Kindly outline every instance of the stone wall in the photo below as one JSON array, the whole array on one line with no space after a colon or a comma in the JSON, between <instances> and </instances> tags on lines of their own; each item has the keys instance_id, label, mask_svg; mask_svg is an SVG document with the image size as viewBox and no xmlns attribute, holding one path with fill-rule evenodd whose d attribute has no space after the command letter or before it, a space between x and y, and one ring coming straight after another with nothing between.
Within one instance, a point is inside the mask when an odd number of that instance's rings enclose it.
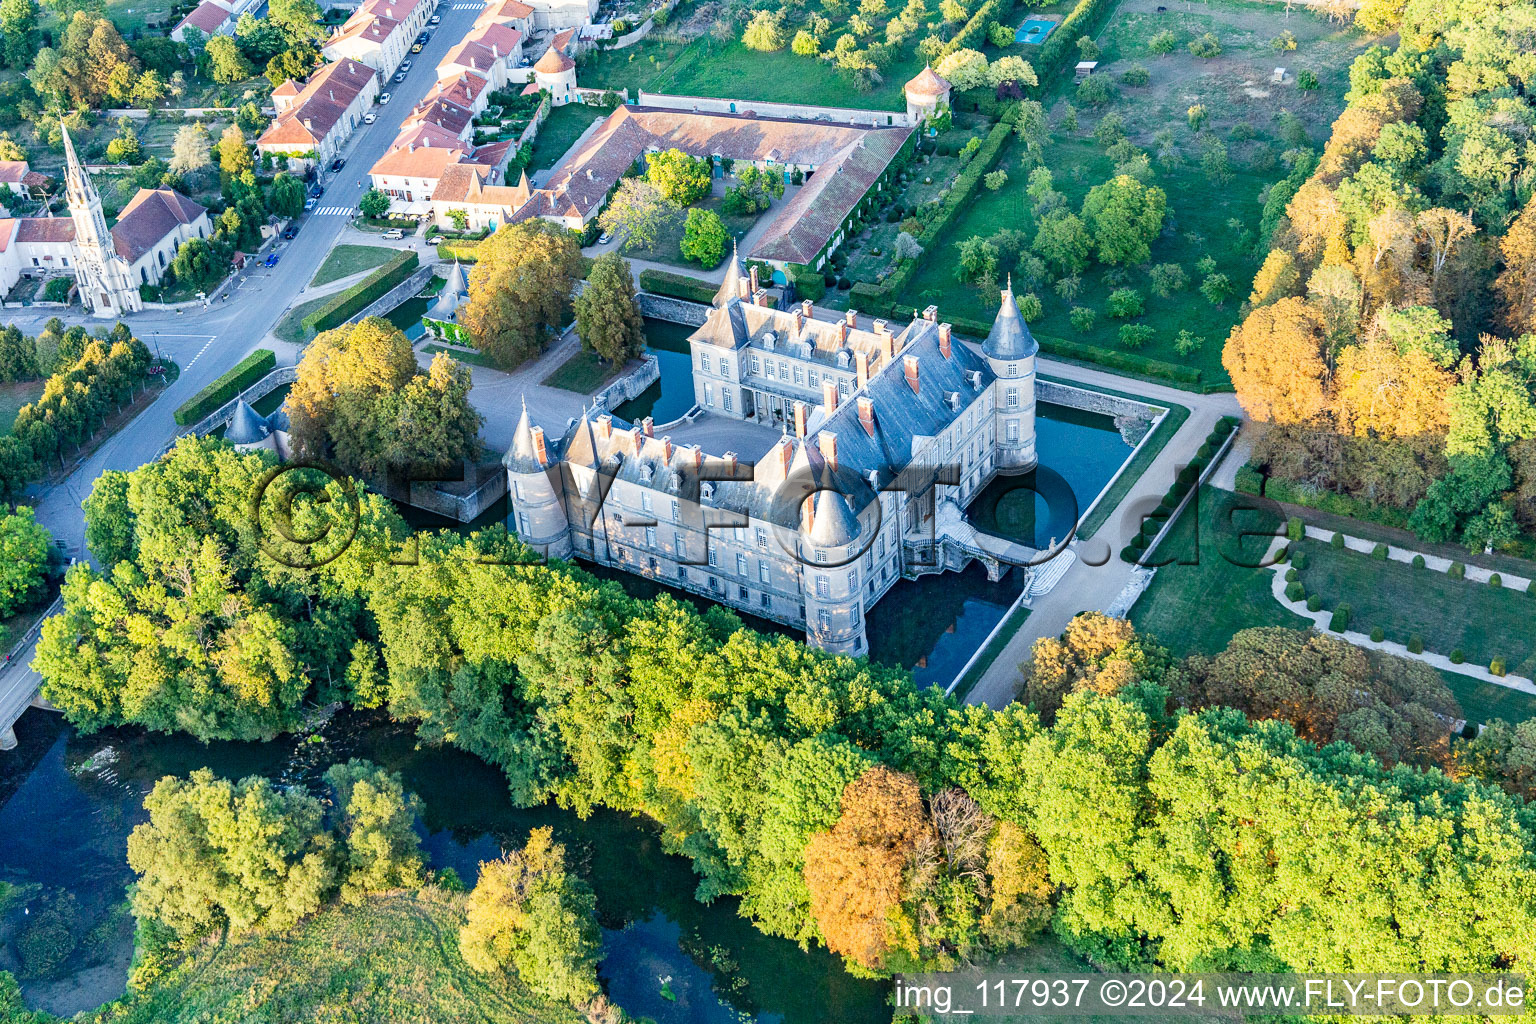
<instances>
[{"instance_id":1,"label":"stone wall","mask_svg":"<svg viewBox=\"0 0 1536 1024\"><path fill-rule=\"evenodd\" d=\"M610 412L619 405L637 397L660 377L659 361L655 355L648 355L637 368L621 377L595 396L594 400L600 408Z\"/></svg>"},{"instance_id":2,"label":"stone wall","mask_svg":"<svg viewBox=\"0 0 1536 1024\"><path fill-rule=\"evenodd\" d=\"M676 323L693 326L702 326L706 320L710 307L700 304L672 297L643 292L637 292L638 304L644 316Z\"/></svg>"},{"instance_id":3,"label":"stone wall","mask_svg":"<svg viewBox=\"0 0 1536 1024\"><path fill-rule=\"evenodd\" d=\"M1117 419L1134 418L1149 422L1156 419L1163 408L1152 404L1088 389L1042 380L1038 380L1036 391L1037 401L1103 414Z\"/></svg>"},{"instance_id":4,"label":"stone wall","mask_svg":"<svg viewBox=\"0 0 1536 1024\"><path fill-rule=\"evenodd\" d=\"M484 480L479 487L467 494L454 493L440 485L427 482L413 483L410 488L408 504L463 523L471 522L480 516L493 504L508 492L507 473L498 464L477 467Z\"/></svg>"},{"instance_id":5,"label":"stone wall","mask_svg":"<svg viewBox=\"0 0 1536 1024\"><path fill-rule=\"evenodd\" d=\"M910 127L915 123L905 111L868 110L823 106L650 93L640 90L636 104L643 107L654 107L697 112L730 113L744 114L750 112L757 116L804 120L819 120L851 125L879 127L890 126Z\"/></svg>"},{"instance_id":6,"label":"stone wall","mask_svg":"<svg viewBox=\"0 0 1536 1024\"><path fill-rule=\"evenodd\" d=\"M297 380L297 366L277 367L211 414L188 429L186 433L203 436L228 423L238 403L243 400L249 404L253 404L284 385L291 384Z\"/></svg>"},{"instance_id":7,"label":"stone wall","mask_svg":"<svg viewBox=\"0 0 1536 1024\"><path fill-rule=\"evenodd\" d=\"M393 288L350 319L347 323L356 323L370 316L382 316L418 293L435 273L435 266L430 264L419 268L408 278Z\"/></svg>"}]
</instances>

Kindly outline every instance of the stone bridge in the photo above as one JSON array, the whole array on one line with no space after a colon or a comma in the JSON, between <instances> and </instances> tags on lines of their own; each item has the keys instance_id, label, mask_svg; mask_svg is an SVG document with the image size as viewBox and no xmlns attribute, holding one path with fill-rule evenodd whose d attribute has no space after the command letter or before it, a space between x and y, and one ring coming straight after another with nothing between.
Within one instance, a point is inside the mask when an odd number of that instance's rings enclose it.
<instances>
[{"instance_id":1,"label":"stone bridge","mask_svg":"<svg viewBox=\"0 0 1536 1024\"><path fill-rule=\"evenodd\" d=\"M29 707L56 710L40 696L41 677L30 668L42 622L62 609L61 599L50 606L17 645L5 655L5 662L0 665L0 751L13 749L17 744L15 723Z\"/></svg>"}]
</instances>

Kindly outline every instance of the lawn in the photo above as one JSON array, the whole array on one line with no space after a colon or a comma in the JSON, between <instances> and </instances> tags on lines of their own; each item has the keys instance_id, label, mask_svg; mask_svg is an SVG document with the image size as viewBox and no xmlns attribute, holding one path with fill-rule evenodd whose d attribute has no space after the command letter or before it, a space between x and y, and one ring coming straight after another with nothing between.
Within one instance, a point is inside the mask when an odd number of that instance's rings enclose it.
<instances>
[{"instance_id":1,"label":"lawn","mask_svg":"<svg viewBox=\"0 0 1536 1024\"><path fill-rule=\"evenodd\" d=\"M1368 633L1374 626L1384 629L1387 639L1405 644L1415 633L1422 638L1426 651L1447 655L1461 649L1468 663L1486 666L1493 657L1503 657L1510 673L1528 677L1536 675L1536 596L1508 588L1495 588L1479 582L1454 579L1447 574L1394 561L1379 561L1364 553L1335 549L1327 544L1308 539L1299 544L1310 560L1299 575L1308 592L1322 596L1324 610L1345 602L1351 606L1350 629Z\"/></svg>"},{"instance_id":2,"label":"lawn","mask_svg":"<svg viewBox=\"0 0 1536 1024\"><path fill-rule=\"evenodd\" d=\"M296 344L302 343L308 340L307 333L302 323L303 318L335 299L335 295L327 295L299 304L288 311L274 329L273 334L281 340Z\"/></svg>"},{"instance_id":3,"label":"lawn","mask_svg":"<svg viewBox=\"0 0 1536 1024\"><path fill-rule=\"evenodd\" d=\"M1270 511L1258 511L1256 498L1203 486L1197 516L1188 507L1164 542L1153 552L1148 564L1171 560L1159 568L1153 582L1134 607L1129 618L1138 630L1152 633L1176 655L1214 654L1224 649L1236 631L1257 626L1311 627L1311 622L1282 608L1271 593L1271 571L1254 567L1283 523Z\"/></svg>"},{"instance_id":4,"label":"lawn","mask_svg":"<svg viewBox=\"0 0 1536 1024\"><path fill-rule=\"evenodd\" d=\"M389 247L351 244L345 244L334 247L310 283L310 287L317 287L384 264L397 254L398 250Z\"/></svg>"},{"instance_id":5,"label":"lawn","mask_svg":"<svg viewBox=\"0 0 1536 1024\"><path fill-rule=\"evenodd\" d=\"M468 351L432 343L428 343L422 347L421 351L432 354L444 353L450 356L458 362L490 369L501 369L490 358L478 351Z\"/></svg>"},{"instance_id":6,"label":"lawn","mask_svg":"<svg viewBox=\"0 0 1536 1024\"><path fill-rule=\"evenodd\" d=\"M8 434L20 409L24 406L37 400L43 392L44 382L40 380L9 383L0 383L0 436Z\"/></svg>"},{"instance_id":7,"label":"lawn","mask_svg":"<svg viewBox=\"0 0 1536 1024\"><path fill-rule=\"evenodd\" d=\"M543 385L582 394L590 394L617 375L623 368L623 364L601 363L596 353L583 349L569 359L542 381Z\"/></svg>"},{"instance_id":8,"label":"lawn","mask_svg":"<svg viewBox=\"0 0 1536 1024\"><path fill-rule=\"evenodd\" d=\"M529 992L510 972L485 976L467 967L458 948L457 935L465 917L466 896L429 888L418 893L404 892L372 897L358 907L331 906L283 935L244 938L199 946L187 969L171 972L143 993L131 993L109 1013L115 1024L189 1024L193 1021L238 1020L255 1024L300 1021L409 1021L426 1024L472 1021L505 1024L576 1024L584 1018L567 1005L545 1001Z\"/></svg>"},{"instance_id":9,"label":"lawn","mask_svg":"<svg viewBox=\"0 0 1536 1024\"><path fill-rule=\"evenodd\" d=\"M607 116L610 112L598 107L575 103L571 103L553 109L542 123L532 145L532 153L526 170L533 171L552 168L593 122Z\"/></svg>"},{"instance_id":10,"label":"lawn","mask_svg":"<svg viewBox=\"0 0 1536 1024\"><path fill-rule=\"evenodd\" d=\"M650 245L633 245L626 241L622 248L626 257L664 263L684 270L699 271L699 263L687 261L682 255L680 246L684 236L686 221L686 210L680 212L657 235L655 242ZM763 214L727 214L722 211L723 197L712 196L692 205L701 209L711 210L719 214L731 238L741 240ZM720 190L731 185L735 179L727 179L716 184Z\"/></svg>"}]
</instances>

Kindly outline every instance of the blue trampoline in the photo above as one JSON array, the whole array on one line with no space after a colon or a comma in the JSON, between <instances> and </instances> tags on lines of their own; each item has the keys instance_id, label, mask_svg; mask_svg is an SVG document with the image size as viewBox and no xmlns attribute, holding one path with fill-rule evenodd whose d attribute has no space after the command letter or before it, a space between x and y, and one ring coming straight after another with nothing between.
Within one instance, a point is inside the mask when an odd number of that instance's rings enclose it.
<instances>
[{"instance_id":1,"label":"blue trampoline","mask_svg":"<svg viewBox=\"0 0 1536 1024\"><path fill-rule=\"evenodd\" d=\"M1031 18L1025 21L1017 30L1015 36L1016 42L1026 44L1041 44L1056 26L1057 22L1052 20Z\"/></svg>"}]
</instances>

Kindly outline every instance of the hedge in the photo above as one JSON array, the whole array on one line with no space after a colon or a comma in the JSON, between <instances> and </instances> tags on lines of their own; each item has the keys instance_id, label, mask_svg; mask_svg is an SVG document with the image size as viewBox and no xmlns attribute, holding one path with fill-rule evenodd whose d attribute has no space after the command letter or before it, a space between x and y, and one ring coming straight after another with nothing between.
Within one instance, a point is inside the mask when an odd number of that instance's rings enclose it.
<instances>
[{"instance_id":1,"label":"hedge","mask_svg":"<svg viewBox=\"0 0 1536 1024\"><path fill-rule=\"evenodd\" d=\"M1349 604L1345 603L1339 605L1333 613L1330 620L1329 631L1342 633L1348 629L1351 612Z\"/></svg>"},{"instance_id":2,"label":"hedge","mask_svg":"<svg viewBox=\"0 0 1536 1024\"><path fill-rule=\"evenodd\" d=\"M1083 34L1092 35L1090 21L1112 6L1111 0L1080 0L1068 16L1052 31L1035 56L1035 65L1042 87L1050 77L1065 70L1067 66L1065 59L1076 46L1077 39ZM1075 68L1076 61L1072 60L1070 65Z\"/></svg>"},{"instance_id":3,"label":"hedge","mask_svg":"<svg viewBox=\"0 0 1536 1024\"><path fill-rule=\"evenodd\" d=\"M1497 573L1490 574L1488 581L1488 586L1495 588L1502 588L1502 579L1501 575Z\"/></svg>"},{"instance_id":4,"label":"hedge","mask_svg":"<svg viewBox=\"0 0 1536 1024\"><path fill-rule=\"evenodd\" d=\"M453 259L465 263L473 263L477 261L477 249L482 243L478 240L456 240L441 242L438 247L439 258L444 260Z\"/></svg>"},{"instance_id":5,"label":"hedge","mask_svg":"<svg viewBox=\"0 0 1536 1024\"><path fill-rule=\"evenodd\" d=\"M1294 542L1302 540L1305 535L1305 529L1303 521L1298 517L1292 516L1287 519L1286 532L1287 539Z\"/></svg>"},{"instance_id":6,"label":"hedge","mask_svg":"<svg viewBox=\"0 0 1536 1024\"><path fill-rule=\"evenodd\" d=\"M1424 643L1422 637L1416 633L1410 636L1406 646L1409 652L1415 654L1422 654L1424 650Z\"/></svg>"},{"instance_id":7,"label":"hedge","mask_svg":"<svg viewBox=\"0 0 1536 1024\"><path fill-rule=\"evenodd\" d=\"M639 279L642 290L656 294L674 297L707 305L712 303L719 286L684 275L663 271L648 269L641 272Z\"/></svg>"},{"instance_id":8,"label":"hedge","mask_svg":"<svg viewBox=\"0 0 1536 1024\"><path fill-rule=\"evenodd\" d=\"M1297 549L1291 558L1291 565L1298 570L1305 570L1307 566L1307 555L1305 550Z\"/></svg>"},{"instance_id":9,"label":"hedge","mask_svg":"<svg viewBox=\"0 0 1536 1024\"><path fill-rule=\"evenodd\" d=\"M1321 610L1322 604L1322 597L1316 593L1307 598L1306 607L1309 612L1315 612Z\"/></svg>"},{"instance_id":10,"label":"hedge","mask_svg":"<svg viewBox=\"0 0 1536 1024\"><path fill-rule=\"evenodd\" d=\"M1489 668L1490 674L1496 677L1501 677L1505 676L1507 671L1505 660L1501 657L1495 657L1490 661Z\"/></svg>"},{"instance_id":11,"label":"hedge","mask_svg":"<svg viewBox=\"0 0 1536 1024\"><path fill-rule=\"evenodd\" d=\"M820 271L814 268L798 264L788 264L788 277L793 282L798 297L816 302L823 298L826 291L825 279Z\"/></svg>"},{"instance_id":12,"label":"hedge","mask_svg":"<svg viewBox=\"0 0 1536 1024\"><path fill-rule=\"evenodd\" d=\"M1458 579L1465 579L1466 569L1464 563L1457 561L1453 561L1448 568L1447 573L1451 578Z\"/></svg>"},{"instance_id":13,"label":"hedge","mask_svg":"<svg viewBox=\"0 0 1536 1024\"><path fill-rule=\"evenodd\" d=\"M1012 0L987 0L945 46L941 52L941 57L967 47L980 49L972 43L985 43L989 28L1012 8Z\"/></svg>"},{"instance_id":14,"label":"hedge","mask_svg":"<svg viewBox=\"0 0 1536 1024\"><path fill-rule=\"evenodd\" d=\"M1307 485L1271 476L1265 483L1264 495L1277 502L1313 508L1328 513L1391 527L1407 529L1408 512L1388 506L1379 505L1353 497L1320 490Z\"/></svg>"},{"instance_id":15,"label":"hedge","mask_svg":"<svg viewBox=\"0 0 1536 1024\"><path fill-rule=\"evenodd\" d=\"M1385 640L1385 631L1381 626L1372 627L1370 634L1370 638L1373 642L1380 643Z\"/></svg>"},{"instance_id":16,"label":"hedge","mask_svg":"<svg viewBox=\"0 0 1536 1024\"><path fill-rule=\"evenodd\" d=\"M1381 561L1388 560L1389 554L1389 550L1387 545L1383 543L1376 543L1372 550L1371 557L1376 560Z\"/></svg>"},{"instance_id":17,"label":"hedge","mask_svg":"<svg viewBox=\"0 0 1536 1024\"><path fill-rule=\"evenodd\" d=\"M1285 595L1288 600L1294 602L1300 601L1307 595L1303 584L1299 581L1293 581L1288 583L1285 589Z\"/></svg>"},{"instance_id":18,"label":"hedge","mask_svg":"<svg viewBox=\"0 0 1536 1024\"><path fill-rule=\"evenodd\" d=\"M267 349L257 349L244 358L240 363L200 391L175 411L174 420L180 426L186 426L196 423L211 414L265 376L275 368L275 352Z\"/></svg>"},{"instance_id":19,"label":"hedge","mask_svg":"<svg viewBox=\"0 0 1536 1024\"><path fill-rule=\"evenodd\" d=\"M1263 493L1264 480L1262 474L1252 466L1245 464L1236 471L1235 484L1235 489L1240 492L1258 496Z\"/></svg>"},{"instance_id":20,"label":"hedge","mask_svg":"<svg viewBox=\"0 0 1536 1024\"><path fill-rule=\"evenodd\" d=\"M302 324L306 331L320 332L338 327L411 276L417 268L419 257L413 249L400 253L359 283L339 293L327 304L304 318Z\"/></svg>"}]
</instances>

